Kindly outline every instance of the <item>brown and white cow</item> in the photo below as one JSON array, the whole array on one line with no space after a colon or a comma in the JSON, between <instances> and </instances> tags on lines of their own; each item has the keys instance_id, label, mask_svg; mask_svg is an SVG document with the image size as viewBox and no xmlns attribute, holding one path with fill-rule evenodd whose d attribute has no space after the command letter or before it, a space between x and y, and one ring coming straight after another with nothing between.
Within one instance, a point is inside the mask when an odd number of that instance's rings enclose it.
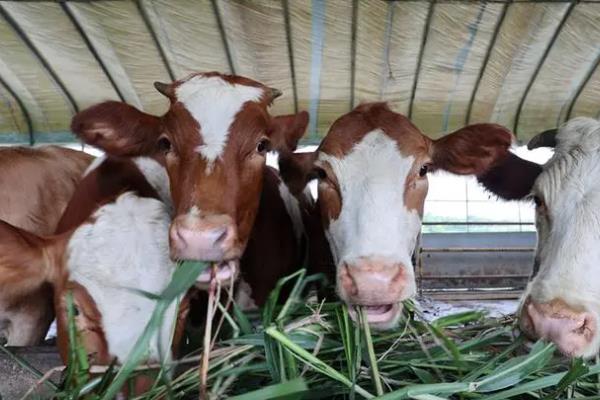
<instances>
[{"instance_id":1,"label":"brown and white cow","mask_svg":"<svg viewBox=\"0 0 600 400\"><path fill-rule=\"evenodd\" d=\"M481 181L489 190L506 199L533 199L536 206L536 224L538 240L535 256L533 276L523 296L519 309L519 325L525 334L533 339L541 338L554 342L564 355L589 357L597 353L600 347L599 323L600 319L600 287L598 277L600 256L600 121L590 118L574 118L557 129L544 132L532 139L528 145L530 149L538 147L552 147L555 151L551 159L543 166L522 159L513 155L488 173Z\"/></svg>"},{"instance_id":2,"label":"brown and white cow","mask_svg":"<svg viewBox=\"0 0 600 400\"><path fill-rule=\"evenodd\" d=\"M336 267L336 284L339 297L351 306L365 306L369 323L376 328L387 329L397 325L401 312L401 301L415 295L414 272L411 257L420 230L424 204L428 188L427 175L429 171L444 170L457 174L481 175L508 156L513 136L507 129L495 124L480 124L470 125L436 140L427 137L403 115L391 111L385 103L367 103L359 106L335 122L315 153L297 153L286 157L281 170L285 180L296 191L315 175L318 179L318 204L323 224Z\"/></svg>"},{"instance_id":3,"label":"brown and white cow","mask_svg":"<svg viewBox=\"0 0 600 400\"><path fill-rule=\"evenodd\" d=\"M84 152L53 146L45 146L37 148L9 147L0 149L0 219L37 235L47 235L54 232L58 222L84 171L92 161L92 157ZM29 296L8 297L0 291L0 337L10 346L23 346L39 344L44 338L53 317L51 287L44 285Z\"/></svg>"},{"instance_id":4,"label":"brown and white cow","mask_svg":"<svg viewBox=\"0 0 600 400\"><path fill-rule=\"evenodd\" d=\"M278 92L250 79L214 73L193 75L170 85L156 85L171 101L169 110L161 117L149 115L123 103L105 102L77 114L72 123L72 130L88 143L103 149L110 156L95 163L80 184L59 224L57 236L41 238L6 224L0 224L0 291L13 294L25 293L48 281L55 287L55 307L58 317L59 347L65 361L67 348L65 294L67 290L72 290L77 311L76 324L93 363L104 364L114 359L124 361L154 309L154 301L139 294L139 290L158 294L168 284L177 258L220 262L218 279L234 278L258 208L267 150L296 142L305 130L306 113L272 118L266 110ZM160 354L167 354L176 319L176 306L168 310L159 337L152 340L148 353L148 361L157 361ZM208 273L199 277L199 285L208 282Z\"/></svg>"}]
</instances>

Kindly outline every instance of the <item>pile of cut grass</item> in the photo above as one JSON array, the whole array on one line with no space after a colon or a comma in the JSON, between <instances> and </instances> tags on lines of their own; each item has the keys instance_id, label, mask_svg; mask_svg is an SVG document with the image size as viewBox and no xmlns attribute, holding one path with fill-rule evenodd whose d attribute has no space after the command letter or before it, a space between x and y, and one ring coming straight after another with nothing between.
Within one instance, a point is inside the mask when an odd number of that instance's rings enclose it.
<instances>
[{"instance_id":1,"label":"pile of cut grass","mask_svg":"<svg viewBox=\"0 0 600 400\"><path fill-rule=\"evenodd\" d=\"M301 270L281 281L271 294L266 305L259 312L245 313L234 306L230 314L221 306L226 334L221 334L211 350L206 374L206 387L201 390L200 353L193 353L176 362L167 362L154 368L159 372L155 387L139 399L233 398L238 400L295 399L357 399L364 398L433 400L446 399L560 399L565 398L600 399L600 363L587 363L579 359L569 361L555 354L553 345L540 342L528 346L522 337L515 336L513 318L489 318L481 312L464 312L439 318L427 323L413 302L406 302L400 326L391 332L372 332L366 323L353 324L345 305L338 303L319 303L314 296L307 297L306 290L320 276L308 276ZM70 361L60 388L53 388L55 398L111 399L134 375L147 372L148 367L139 365L168 305L187 289L205 266L197 263L187 263L177 270L169 287L159 296L144 294L158 300L155 313L128 359L122 366L111 365L99 374L89 374L98 370L88 365L83 349L76 345L71 347ZM278 299L283 285L291 286L291 294L285 299ZM77 334L71 321L70 332L72 343L77 343Z\"/></svg>"}]
</instances>

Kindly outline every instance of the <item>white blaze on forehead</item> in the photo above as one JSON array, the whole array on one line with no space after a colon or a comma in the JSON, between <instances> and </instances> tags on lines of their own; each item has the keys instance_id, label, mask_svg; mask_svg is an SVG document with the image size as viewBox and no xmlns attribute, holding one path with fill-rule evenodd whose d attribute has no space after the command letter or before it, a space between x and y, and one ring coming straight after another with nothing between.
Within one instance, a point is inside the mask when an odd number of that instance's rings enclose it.
<instances>
[{"instance_id":1,"label":"white blaze on forehead","mask_svg":"<svg viewBox=\"0 0 600 400\"><path fill-rule=\"evenodd\" d=\"M263 88L229 83L218 76L207 77L198 75L181 84L176 90L177 100L181 102L200 125L202 139L204 144L198 147L197 151L211 163L221 155L226 145L230 127L234 120L236 115L247 101L259 101L264 92Z\"/></svg>"},{"instance_id":2,"label":"white blaze on forehead","mask_svg":"<svg viewBox=\"0 0 600 400\"><path fill-rule=\"evenodd\" d=\"M342 207L339 217L330 223L326 233L329 240L336 263L353 261L360 257L370 257L385 258L392 262L400 262L407 266L411 265L411 255L421 225L421 221L417 211L407 209L404 203L405 182L414 162L414 157L401 155L395 141L389 137L380 129L376 129L365 136L351 151L342 158L337 158L324 153L319 154L318 162L327 162L331 167L339 184ZM413 273L409 267L407 273Z\"/></svg>"},{"instance_id":3,"label":"white blaze on forehead","mask_svg":"<svg viewBox=\"0 0 600 400\"><path fill-rule=\"evenodd\" d=\"M546 302L558 298L575 307L581 307L596 313L600 313L600 231L600 121L578 118L570 121L561 128L557 138L558 144L556 152L536 181L533 192L544 200L549 217L538 211L536 218L538 236L537 257L540 261L540 270L526 291L537 302Z\"/></svg>"}]
</instances>

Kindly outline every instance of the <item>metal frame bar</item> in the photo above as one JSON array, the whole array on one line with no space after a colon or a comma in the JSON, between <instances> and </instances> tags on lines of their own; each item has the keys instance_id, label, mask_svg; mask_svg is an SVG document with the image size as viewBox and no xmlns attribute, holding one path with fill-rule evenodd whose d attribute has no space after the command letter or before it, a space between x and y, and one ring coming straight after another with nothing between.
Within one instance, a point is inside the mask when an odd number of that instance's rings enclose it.
<instances>
[{"instance_id":1,"label":"metal frame bar","mask_svg":"<svg viewBox=\"0 0 600 400\"><path fill-rule=\"evenodd\" d=\"M113 88L119 97L121 101L125 102L125 99L123 95L115 81L111 75L106 65L96 50L94 46L85 32L82 26L77 19L75 15L69 7L68 3L64 2L60 2L59 4L72 23L75 28L82 38L89 50L100 66L106 76L110 82Z\"/></svg>"},{"instance_id":2,"label":"metal frame bar","mask_svg":"<svg viewBox=\"0 0 600 400\"><path fill-rule=\"evenodd\" d=\"M519 103L517 110L513 127L513 131L517 137L518 133L517 129L519 124L522 111L527 97L541 69L545 62L547 57L567 20L577 3L577 0L572 0L567 10L561 20L549 42L528 83Z\"/></svg>"},{"instance_id":3,"label":"metal frame bar","mask_svg":"<svg viewBox=\"0 0 600 400\"><path fill-rule=\"evenodd\" d=\"M236 73L231 52L229 46L224 25L221 16L217 2L217 0L211 0L213 11L218 27L226 55L231 74L235 75Z\"/></svg>"},{"instance_id":4,"label":"metal frame bar","mask_svg":"<svg viewBox=\"0 0 600 400\"><path fill-rule=\"evenodd\" d=\"M290 68L290 72L291 76L293 93L294 111L297 114L299 110L296 78L294 57L293 50L292 34L290 16L288 0L282 0L286 38L288 53Z\"/></svg>"},{"instance_id":5,"label":"metal frame bar","mask_svg":"<svg viewBox=\"0 0 600 400\"><path fill-rule=\"evenodd\" d=\"M24 31L17 22L5 9L0 2L0 14L8 23L39 61L49 74L54 81L59 87L70 104L74 112L75 113L79 112L79 108L74 98L48 62L43 56L30 39L29 39Z\"/></svg>"},{"instance_id":6,"label":"metal frame bar","mask_svg":"<svg viewBox=\"0 0 600 400\"><path fill-rule=\"evenodd\" d=\"M472 248L461 247L433 248L426 248L422 247L419 252L422 253L483 253L488 252L493 253L516 252L531 252L535 251L535 247L508 247L486 248L482 247Z\"/></svg>"},{"instance_id":7,"label":"metal frame bar","mask_svg":"<svg viewBox=\"0 0 600 400\"><path fill-rule=\"evenodd\" d=\"M490 41L481 67L479 73L477 80L474 87L469 101L468 106L467 112L465 118L465 125L469 124L470 121L475 98L489 61L491 54L504 21L509 7L513 0L508 1L510 2L505 3L500 16L496 24L492 37Z\"/></svg>"},{"instance_id":8,"label":"metal frame bar","mask_svg":"<svg viewBox=\"0 0 600 400\"><path fill-rule=\"evenodd\" d=\"M464 221L446 222L442 222L428 221L422 223L422 225L431 226L436 226L440 225L445 226L466 226L470 225L477 226L503 226L508 225L506 226L519 225L528 225L532 226L536 224L533 222L470 222Z\"/></svg>"},{"instance_id":9,"label":"metal frame bar","mask_svg":"<svg viewBox=\"0 0 600 400\"><path fill-rule=\"evenodd\" d=\"M587 74L579 86L569 105L567 112L565 121L571 119L572 112L577 101L579 97L598 68L600 64L600 53L599 53Z\"/></svg>"},{"instance_id":10,"label":"metal frame bar","mask_svg":"<svg viewBox=\"0 0 600 400\"><path fill-rule=\"evenodd\" d=\"M429 32L432 18L434 11L436 0L430 0L430 4L427 15L423 30L423 35L419 52L416 69L415 71L413 85L411 92L411 94L408 112L408 118L412 120L413 109L414 101L416 94L417 87L420 74L422 61L426 44L427 42Z\"/></svg>"},{"instance_id":11,"label":"metal frame bar","mask_svg":"<svg viewBox=\"0 0 600 400\"><path fill-rule=\"evenodd\" d=\"M159 53L161 59L163 63L167 70L170 80L175 82L176 78L170 64L168 60L165 52L153 27L145 10L143 5L141 4L141 0L136 0L135 3L139 13L147 29L150 34Z\"/></svg>"},{"instance_id":12,"label":"metal frame bar","mask_svg":"<svg viewBox=\"0 0 600 400\"><path fill-rule=\"evenodd\" d=\"M0 75L0 85L4 87L8 92L15 100L20 108L26 123L27 124L29 141L30 146L33 146L35 143L33 125L31 117L27 108L20 97L16 93L4 79Z\"/></svg>"},{"instance_id":13,"label":"metal frame bar","mask_svg":"<svg viewBox=\"0 0 600 400\"><path fill-rule=\"evenodd\" d=\"M356 67L356 60L357 38L358 12L359 5L358 0L353 0L352 5L351 39L350 72L350 95L349 108L351 111L354 107L355 97Z\"/></svg>"}]
</instances>

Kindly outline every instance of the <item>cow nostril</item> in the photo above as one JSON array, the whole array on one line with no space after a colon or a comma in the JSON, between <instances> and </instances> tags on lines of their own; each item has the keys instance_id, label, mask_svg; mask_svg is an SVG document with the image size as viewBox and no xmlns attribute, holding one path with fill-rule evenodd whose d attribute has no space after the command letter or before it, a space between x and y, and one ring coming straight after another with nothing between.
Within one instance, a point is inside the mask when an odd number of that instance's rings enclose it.
<instances>
[{"instance_id":1,"label":"cow nostril","mask_svg":"<svg viewBox=\"0 0 600 400\"><path fill-rule=\"evenodd\" d=\"M581 322L579 326L570 331L578 335L588 335L592 333L592 329L590 327L589 322L587 317L584 317Z\"/></svg>"},{"instance_id":2,"label":"cow nostril","mask_svg":"<svg viewBox=\"0 0 600 400\"><path fill-rule=\"evenodd\" d=\"M228 235L228 229L227 227L223 227L215 230L215 234L216 238L214 242L216 245L220 244L225 241Z\"/></svg>"},{"instance_id":3,"label":"cow nostril","mask_svg":"<svg viewBox=\"0 0 600 400\"><path fill-rule=\"evenodd\" d=\"M358 296L358 288L354 279L351 275L348 265L344 265L341 271L340 276L342 285L346 291L350 296Z\"/></svg>"}]
</instances>

